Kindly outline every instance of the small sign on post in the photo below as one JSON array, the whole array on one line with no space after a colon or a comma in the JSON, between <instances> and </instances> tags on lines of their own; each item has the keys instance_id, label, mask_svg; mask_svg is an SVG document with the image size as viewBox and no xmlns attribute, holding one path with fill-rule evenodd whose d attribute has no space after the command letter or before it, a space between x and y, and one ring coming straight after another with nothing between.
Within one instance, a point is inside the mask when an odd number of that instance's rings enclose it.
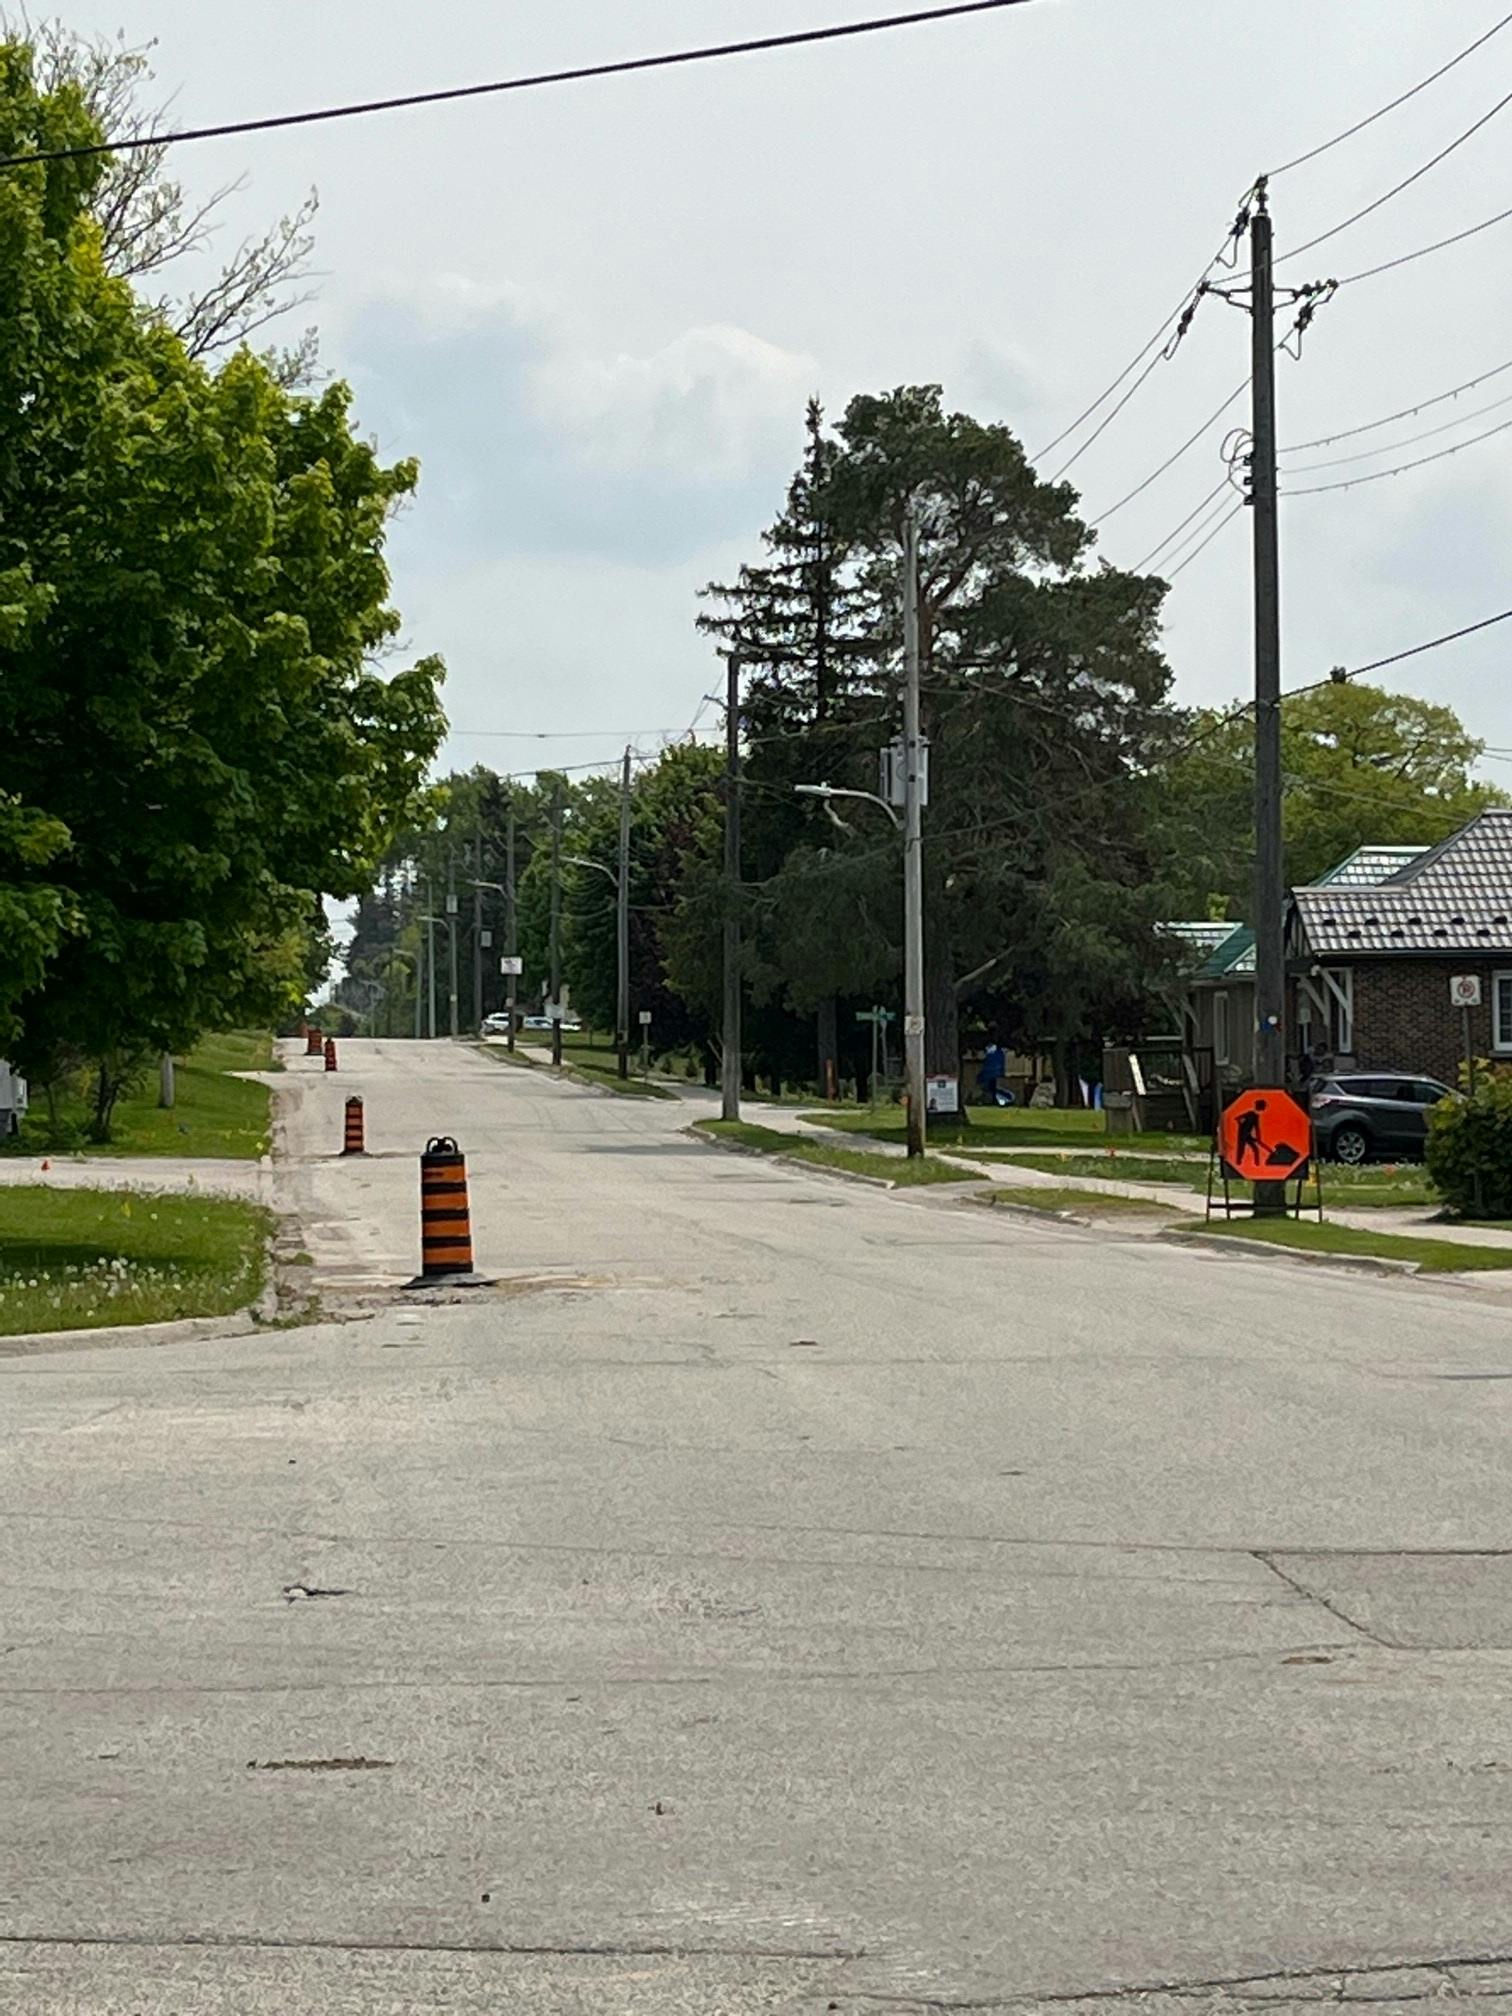
<instances>
[{"instance_id":1,"label":"small sign on post","mask_svg":"<svg viewBox=\"0 0 1512 2016\"><path fill-rule=\"evenodd\" d=\"M1466 1080L1466 1090L1473 1093L1475 1089L1475 1062L1471 1023L1471 1012L1482 1005L1481 977L1477 974L1451 975L1449 983L1451 1006L1459 1008L1462 1013L1464 1060Z\"/></svg>"},{"instance_id":2,"label":"small sign on post","mask_svg":"<svg viewBox=\"0 0 1512 2016\"><path fill-rule=\"evenodd\" d=\"M499 969L501 975L519 977L523 972L523 958L517 955L505 955L500 958Z\"/></svg>"},{"instance_id":3,"label":"small sign on post","mask_svg":"<svg viewBox=\"0 0 1512 2016\"><path fill-rule=\"evenodd\" d=\"M652 1021L652 1011L644 1009L639 1011L638 1021L641 1027L646 1028L650 1028Z\"/></svg>"},{"instance_id":4,"label":"small sign on post","mask_svg":"<svg viewBox=\"0 0 1512 2016\"><path fill-rule=\"evenodd\" d=\"M955 1115L960 1111L959 1079L954 1074L940 1074L926 1077L926 1112L930 1114Z\"/></svg>"}]
</instances>

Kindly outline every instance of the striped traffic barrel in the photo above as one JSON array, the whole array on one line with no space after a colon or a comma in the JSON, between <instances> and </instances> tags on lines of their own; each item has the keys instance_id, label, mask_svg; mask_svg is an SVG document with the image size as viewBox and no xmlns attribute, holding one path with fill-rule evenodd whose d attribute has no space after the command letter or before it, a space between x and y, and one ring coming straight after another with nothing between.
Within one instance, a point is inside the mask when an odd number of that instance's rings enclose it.
<instances>
[{"instance_id":1,"label":"striped traffic barrel","mask_svg":"<svg viewBox=\"0 0 1512 2016\"><path fill-rule=\"evenodd\" d=\"M352 1096L346 1100L343 1156L365 1155L365 1124L364 1105L360 1096Z\"/></svg>"},{"instance_id":2,"label":"striped traffic barrel","mask_svg":"<svg viewBox=\"0 0 1512 2016\"><path fill-rule=\"evenodd\" d=\"M450 1136L430 1139L421 1158L421 1201L422 1281L473 1272L473 1253L465 1156Z\"/></svg>"},{"instance_id":3,"label":"striped traffic barrel","mask_svg":"<svg viewBox=\"0 0 1512 2016\"><path fill-rule=\"evenodd\" d=\"M324 1068L326 1072L335 1072L338 1068L336 1043L334 1037L326 1037L324 1044Z\"/></svg>"},{"instance_id":4,"label":"striped traffic barrel","mask_svg":"<svg viewBox=\"0 0 1512 2016\"><path fill-rule=\"evenodd\" d=\"M311 1025L307 1031L306 1041L307 1045L306 1056L318 1056L322 1053L323 1043L322 1030L317 1026Z\"/></svg>"}]
</instances>

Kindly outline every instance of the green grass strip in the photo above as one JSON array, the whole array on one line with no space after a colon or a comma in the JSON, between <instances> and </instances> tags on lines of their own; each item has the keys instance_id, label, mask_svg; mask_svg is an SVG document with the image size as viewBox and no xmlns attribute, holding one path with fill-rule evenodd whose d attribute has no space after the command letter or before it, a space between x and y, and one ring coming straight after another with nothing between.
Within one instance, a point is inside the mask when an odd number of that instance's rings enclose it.
<instances>
[{"instance_id":1,"label":"green grass strip","mask_svg":"<svg viewBox=\"0 0 1512 2016\"><path fill-rule=\"evenodd\" d=\"M266 1246L275 1221L266 1209L242 1201L115 1191L0 1185L0 1336L168 1321L184 1317L224 1315L245 1308L261 1294L266 1272Z\"/></svg>"},{"instance_id":2,"label":"green grass strip","mask_svg":"<svg viewBox=\"0 0 1512 2016\"><path fill-rule=\"evenodd\" d=\"M695 1123L698 1131L712 1138L806 1165L835 1169L886 1180L902 1188L941 1183L968 1183L974 1180L969 1174L929 1157L911 1159L841 1147L749 1123L711 1120Z\"/></svg>"},{"instance_id":3,"label":"green grass strip","mask_svg":"<svg viewBox=\"0 0 1512 2016\"><path fill-rule=\"evenodd\" d=\"M1315 1220L1267 1219L1226 1224L1210 1223L1200 1229L1214 1236L1251 1241L1298 1251L1415 1262L1422 1272L1433 1273L1512 1269L1512 1246L1490 1247L1410 1235L1397 1235L1330 1223L1318 1224Z\"/></svg>"}]
</instances>

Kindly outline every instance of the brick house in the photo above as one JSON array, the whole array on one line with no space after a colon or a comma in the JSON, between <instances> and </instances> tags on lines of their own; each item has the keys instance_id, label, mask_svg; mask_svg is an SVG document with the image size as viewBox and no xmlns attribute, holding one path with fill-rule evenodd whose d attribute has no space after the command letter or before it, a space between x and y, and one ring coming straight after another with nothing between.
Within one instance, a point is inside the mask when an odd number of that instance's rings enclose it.
<instances>
[{"instance_id":1,"label":"brick house","mask_svg":"<svg viewBox=\"0 0 1512 2016\"><path fill-rule=\"evenodd\" d=\"M1291 890L1286 910L1288 1068L1294 1075L1304 1054L1342 1069L1414 1071L1454 1084L1464 1045L1463 1013L1450 1005L1450 976L1475 973L1481 980L1482 1006L1471 1015L1471 1041L1477 1055L1512 1062L1512 810L1495 807L1434 848L1363 847L1318 882ZM1211 1059L1210 1072L1221 1091L1252 1079L1255 1017L1253 932L1235 924L1221 943L1206 951L1191 980L1183 1007L1183 1040L1194 1059Z\"/></svg>"}]
</instances>

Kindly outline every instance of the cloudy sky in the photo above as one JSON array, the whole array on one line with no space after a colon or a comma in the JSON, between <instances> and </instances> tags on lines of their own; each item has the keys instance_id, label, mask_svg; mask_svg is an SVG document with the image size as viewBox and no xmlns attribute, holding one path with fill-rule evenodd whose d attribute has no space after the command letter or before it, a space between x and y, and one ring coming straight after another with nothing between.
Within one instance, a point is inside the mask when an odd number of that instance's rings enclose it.
<instances>
[{"instance_id":1,"label":"cloudy sky","mask_svg":"<svg viewBox=\"0 0 1512 2016\"><path fill-rule=\"evenodd\" d=\"M195 192L245 176L232 227L264 221L318 187L322 357L355 386L360 418L387 452L420 456L423 488L392 540L397 593L414 646L448 658L449 764L583 763L689 725L718 668L693 627L696 588L753 554L798 453L807 394L838 410L854 391L939 380L952 404L1012 426L1036 452L1127 363L1205 267L1249 182L1391 100L1494 24L1496 0L1035 0L1028 6L818 48L184 148L176 166ZM149 41L180 124L210 123L865 17L869 0L428 0L72 0L71 25ZM1401 648L1509 606L1512 431L1416 471L1283 506L1284 679L1291 685ZM1463 245L1341 291L1278 376L1281 443L1334 434L1418 403L1512 359L1512 219ZM1315 237L1403 179L1512 90L1512 26L1409 104L1273 185L1278 250ZM1211 302L1188 337L1070 472L1094 519L1145 477L1246 374L1248 323ZM1512 105L1436 169L1277 279L1349 275L1473 224L1512 202ZM1247 518L1239 517L1178 575L1169 604L1168 648L1183 699L1220 700L1250 679ZM1452 704L1487 742L1512 753L1512 623L1402 668L1402 685ZM1110 559L1137 564L1220 480L1219 442L1243 404L1100 532ZM1393 444L1512 396L1512 371L1420 417L1289 459L1297 465ZM1512 404L1400 450L1294 479L1321 485L1433 452L1512 417ZM1512 755L1486 772L1512 783Z\"/></svg>"}]
</instances>

